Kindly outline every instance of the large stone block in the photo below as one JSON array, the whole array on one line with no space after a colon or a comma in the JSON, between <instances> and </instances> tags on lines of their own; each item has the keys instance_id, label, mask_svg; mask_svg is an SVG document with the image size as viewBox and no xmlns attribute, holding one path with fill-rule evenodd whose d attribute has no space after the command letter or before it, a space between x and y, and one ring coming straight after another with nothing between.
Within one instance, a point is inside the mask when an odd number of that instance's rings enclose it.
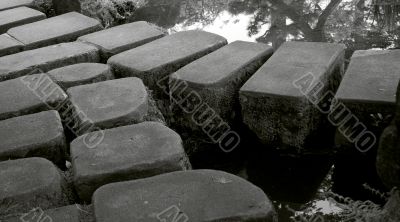
<instances>
[{"instance_id":1,"label":"large stone block","mask_svg":"<svg viewBox=\"0 0 400 222\"><path fill-rule=\"evenodd\" d=\"M0 160L4 160L31 157L42 157L53 161L57 164L65 164L64 155L66 152L67 146L63 128L59 114L55 111L48 111L39 113L23 116L0 121Z\"/></svg>"},{"instance_id":2,"label":"large stone block","mask_svg":"<svg viewBox=\"0 0 400 222\"><path fill-rule=\"evenodd\" d=\"M316 147L322 144L327 147L326 140L319 141L321 144L316 144L324 130L320 127L330 124L324 122L320 108L330 109L330 102L321 104L319 100L324 99L323 95L327 92L335 93L342 77L344 69L344 55L345 47L339 44L298 42L286 42L274 54L245 84L240 91L240 99L244 121L263 143L275 145L281 148L286 147L292 151L300 151L307 147ZM326 107L319 107L325 105Z\"/></svg>"},{"instance_id":3,"label":"large stone block","mask_svg":"<svg viewBox=\"0 0 400 222\"><path fill-rule=\"evenodd\" d=\"M112 80L69 88L67 92L74 110L72 119L74 119L79 129L80 134L85 133L86 132L85 127L97 127L101 129L105 129L142 122L148 111L148 101L149 97L145 87L140 79L136 78L124 78L122 79Z\"/></svg>"},{"instance_id":4,"label":"large stone block","mask_svg":"<svg viewBox=\"0 0 400 222\"><path fill-rule=\"evenodd\" d=\"M30 211L25 213L18 217L15 217L11 218L5 220L8 222L26 222L30 221L34 222L39 221L46 222L44 221L53 222L80 222L80 216L81 212L79 210L79 205L75 204L77 205L71 205L43 211L44 210L38 209L33 209Z\"/></svg>"},{"instance_id":5,"label":"large stone block","mask_svg":"<svg viewBox=\"0 0 400 222\"><path fill-rule=\"evenodd\" d=\"M1 1L0 2L0 11L6 10L18 7L25 6L32 6L34 2L34 0L3 0Z\"/></svg>"},{"instance_id":6,"label":"large stone block","mask_svg":"<svg viewBox=\"0 0 400 222\"><path fill-rule=\"evenodd\" d=\"M2 120L14 117L55 109L67 99L66 93L45 74L36 74L7 81L0 82L0 120Z\"/></svg>"},{"instance_id":7,"label":"large stone block","mask_svg":"<svg viewBox=\"0 0 400 222\"><path fill-rule=\"evenodd\" d=\"M18 7L20 8L16 8L3 11L0 11L0 34L4 33L11 28L22 25L38 21L44 19L46 19L46 15L43 13L39 11L30 8L24 7Z\"/></svg>"},{"instance_id":8,"label":"large stone block","mask_svg":"<svg viewBox=\"0 0 400 222\"><path fill-rule=\"evenodd\" d=\"M33 49L65 42L75 41L79 37L86 34L103 29L101 25L97 20L75 12L72 12L40 21L9 29L7 33L24 44L26 50Z\"/></svg>"},{"instance_id":9,"label":"large stone block","mask_svg":"<svg viewBox=\"0 0 400 222\"><path fill-rule=\"evenodd\" d=\"M8 80L29 74L36 73L41 71L44 72L61 67L73 64L87 62L100 62L99 54L97 48L83 43L74 42L72 43L63 43L33 50L21 52L16 54L0 57L0 81Z\"/></svg>"},{"instance_id":10,"label":"large stone block","mask_svg":"<svg viewBox=\"0 0 400 222\"><path fill-rule=\"evenodd\" d=\"M8 204L10 207L8 210L10 214L15 213L27 212L32 209L38 207L44 210L46 209L58 207L65 205L67 201L65 194L63 192L63 187L65 186L65 182L58 169L48 160L41 158L29 158L25 159L13 160L2 162L0 162L0 203Z\"/></svg>"},{"instance_id":11,"label":"large stone block","mask_svg":"<svg viewBox=\"0 0 400 222\"><path fill-rule=\"evenodd\" d=\"M148 177L164 173L175 171L190 169L190 164L183 148L182 141L179 135L170 129L160 123L151 122L139 123L141 124L127 126L106 130L104 132L104 138L99 145L94 148L89 148L85 145L84 136L73 141L71 145L71 153L75 187L81 199L90 202L93 192L101 186L110 183Z\"/></svg>"},{"instance_id":12,"label":"large stone block","mask_svg":"<svg viewBox=\"0 0 400 222\"><path fill-rule=\"evenodd\" d=\"M111 57L108 62L114 69L115 74L118 76L127 77L138 77L142 79L146 86L155 91L155 96L160 97L159 93L163 94L162 90L157 84L158 80L176 71L185 65L227 44L227 40L224 38L215 34L202 31L186 31L170 35L141 46Z\"/></svg>"},{"instance_id":13,"label":"large stone block","mask_svg":"<svg viewBox=\"0 0 400 222\"><path fill-rule=\"evenodd\" d=\"M72 87L82 85L94 83L114 79L114 77L110 66L104 64L98 63L80 63L55 69L48 72L47 73L57 84L65 90Z\"/></svg>"},{"instance_id":14,"label":"large stone block","mask_svg":"<svg viewBox=\"0 0 400 222\"><path fill-rule=\"evenodd\" d=\"M22 51L24 45L20 42L18 41L6 34L2 34L1 36L0 34L0 57L7 55L16 53Z\"/></svg>"},{"instance_id":15,"label":"large stone block","mask_svg":"<svg viewBox=\"0 0 400 222\"><path fill-rule=\"evenodd\" d=\"M116 183L103 186L96 191L93 197L95 216L97 222L116 221L114 222L133 221L141 221L145 222L169 220L182 221L239 221L243 222L254 221L258 221L273 222L277 221L277 215L271 202L262 190L241 178L230 174L219 171L205 170L196 170L194 171L184 171L174 172L153 177L134 181Z\"/></svg>"},{"instance_id":16,"label":"large stone block","mask_svg":"<svg viewBox=\"0 0 400 222\"><path fill-rule=\"evenodd\" d=\"M107 61L110 57L133 48L143 45L156 39L163 37L164 33L160 31L161 30L153 25L151 25L146 22L141 21L137 22L121 25L104 30L79 37L78 40L85 42L90 43L98 47L100 50L103 61Z\"/></svg>"}]
</instances>

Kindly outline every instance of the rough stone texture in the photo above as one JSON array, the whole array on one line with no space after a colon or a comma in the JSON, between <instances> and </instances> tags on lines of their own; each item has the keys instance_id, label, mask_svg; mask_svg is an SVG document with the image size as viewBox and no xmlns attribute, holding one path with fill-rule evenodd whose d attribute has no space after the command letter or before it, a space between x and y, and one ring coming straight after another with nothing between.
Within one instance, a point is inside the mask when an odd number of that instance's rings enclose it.
<instances>
[{"instance_id":1,"label":"rough stone texture","mask_svg":"<svg viewBox=\"0 0 400 222\"><path fill-rule=\"evenodd\" d=\"M145 87L140 79L136 78L122 78L124 79L111 80L103 82L80 86L70 88L67 92L73 107L75 121L82 129L86 122L91 122L92 126L106 129L141 122L147 113L148 111L148 94Z\"/></svg>"},{"instance_id":2,"label":"rough stone texture","mask_svg":"<svg viewBox=\"0 0 400 222\"><path fill-rule=\"evenodd\" d=\"M0 81L16 78L29 74L37 73L41 71L46 72L53 69L73 64L87 62L100 62L99 54L97 48L83 43L74 42L72 43L63 43L33 50L21 52L16 54L0 57Z\"/></svg>"},{"instance_id":3,"label":"rough stone texture","mask_svg":"<svg viewBox=\"0 0 400 222\"><path fill-rule=\"evenodd\" d=\"M66 152L67 146L63 129L60 117L57 111L48 111L40 113L18 117L0 121L0 160L4 160L31 157L42 157L53 161L58 164L65 163L63 155Z\"/></svg>"},{"instance_id":4,"label":"rough stone texture","mask_svg":"<svg viewBox=\"0 0 400 222\"><path fill-rule=\"evenodd\" d=\"M38 21L44 19L46 19L46 15L43 13L39 11L30 8L24 7L18 7L20 8L16 8L3 11L0 11L0 34L4 33L11 28L22 25Z\"/></svg>"},{"instance_id":5,"label":"rough stone texture","mask_svg":"<svg viewBox=\"0 0 400 222\"><path fill-rule=\"evenodd\" d=\"M143 21L127 24L121 25L94 33L79 37L77 40L93 44L99 48L100 50L103 61L107 61L107 59L113 56L122 52L142 45L164 36L164 33L154 26L147 23Z\"/></svg>"},{"instance_id":6,"label":"rough stone texture","mask_svg":"<svg viewBox=\"0 0 400 222\"><path fill-rule=\"evenodd\" d=\"M24 45L20 42L18 41L6 34L2 34L1 36L0 34L0 57L7 55L16 53L22 51Z\"/></svg>"},{"instance_id":7,"label":"rough stone texture","mask_svg":"<svg viewBox=\"0 0 400 222\"><path fill-rule=\"evenodd\" d=\"M0 203L7 204L12 207L8 209L10 214L13 213L27 212L33 208L38 207L42 208L43 210L62 206L66 203L65 196L63 192L64 183L63 179L58 170L50 161L42 158L26 158L28 159L10 160L11 161L0 162Z\"/></svg>"},{"instance_id":8,"label":"rough stone texture","mask_svg":"<svg viewBox=\"0 0 400 222\"><path fill-rule=\"evenodd\" d=\"M8 222L15 222L30 221L34 222L39 221L58 222L80 222L80 213L78 207L80 205L72 205L68 206L42 211L38 209L27 212L18 217L14 217L6 220Z\"/></svg>"},{"instance_id":9,"label":"rough stone texture","mask_svg":"<svg viewBox=\"0 0 400 222\"><path fill-rule=\"evenodd\" d=\"M314 146L317 144L308 144L308 141L314 142L309 138L318 137L316 134L324 132L319 128L324 125L321 112L303 95L301 89L297 88L293 83L310 73L316 80L309 85L310 89L314 87L317 81L320 81L324 87L316 97L320 98L325 92L330 91L335 92L343 74L344 68L344 46L338 44L320 43L298 42L286 42L277 51L245 84L240 91L240 100L242 107L242 113L244 121L252 131L254 131L263 143L282 146L294 147L297 151L301 151L307 146Z\"/></svg>"},{"instance_id":10,"label":"rough stone texture","mask_svg":"<svg viewBox=\"0 0 400 222\"><path fill-rule=\"evenodd\" d=\"M188 83L188 87L179 97L184 98L194 91L199 95L203 103L208 104L222 119L226 123L232 123L239 113L240 116L239 104L238 93L240 88L265 62L273 53L273 48L267 45L247 42L237 41L221 48L189 64L171 75L169 85L170 91L174 91L174 87L180 84ZM178 126L186 126L194 130L199 130L199 126L192 121L192 115L185 115L181 107L174 103L175 108L174 113ZM180 101L176 93L172 93L171 98ZM191 105L193 107L200 106L201 101ZM182 87L180 87L175 90L179 92Z\"/></svg>"},{"instance_id":11,"label":"rough stone texture","mask_svg":"<svg viewBox=\"0 0 400 222\"><path fill-rule=\"evenodd\" d=\"M114 77L111 69L108 65L97 63L81 63L67 66L52 70L47 73L53 80L65 90L72 87L82 85L94 83L114 79Z\"/></svg>"},{"instance_id":12,"label":"rough stone texture","mask_svg":"<svg viewBox=\"0 0 400 222\"><path fill-rule=\"evenodd\" d=\"M224 38L215 34L202 31L186 31L170 35L141 46L111 57L108 62L114 69L115 75L124 77L129 76L138 77L142 79L146 86L155 91L155 97L158 98L162 90L156 84L159 79L176 71L180 68L189 63L227 44L227 40Z\"/></svg>"},{"instance_id":13,"label":"rough stone texture","mask_svg":"<svg viewBox=\"0 0 400 222\"><path fill-rule=\"evenodd\" d=\"M65 14L40 21L24 25L10 29L7 33L21 42L25 44L25 49L28 50L60 43L65 42L74 41L80 36L93 32L103 29L102 28L101 24L96 20L75 12L72 12Z\"/></svg>"},{"instance_id":14,"label":"rough stone texture","mask_svg":"<svg viewBox=\"0 0 400 222\"><path fill-rule=\"evenodd\" d=\"M187 216L188 221L239 221L243 222L252 221L277 221L276 214L272 204L266 195L257 187L239 177L219 171L205 170L197 170L195 171L180 171L135 181L123 182L106 185L98 189L93 196L95 216L97 222L116 221L114 222L133 221L143 221L141 222L159 221L163 219L171 220L175 216ZM185 218L180 218L179 221L186 221Z\"/></svg>"},{"instance_id":15,"label":"rough stone texture","mask_svg":"<svg viewBox=\"0 0 400 222\"><path fill-rule=\"evenodd\" d=\"M1 0L0 3L0 11L6 10L18 7L25 6L29 6L33 5L34 1L35 0Z\"/></svg>"},{"instance_id":16,"label":"rough stone texture","mask_svg":"<svg viewBox=\"0 0 400 222\"><path fill-rule=\"evenodd\" d=\"M49 110L56 109L58 105L64 102L67 98L66 93L45 74L37 74L2 82L0 82L0 120L2 120L10 118Z\"/></svg>"},{"instance_id":17,"label":"rough stone texture","mask_svg":"<svg viewBox=\"0 0 400 222\"><path fill-rule=\"evenodd\" d=\"M182 141L179 135L162 124L153 122L146 122L139 124L116 128L104 131L105 136L101 143L92 149L86 147L83 136L75 140L71 143L71 153L75 187L81 199L90 202L93 192L101 186L110 183L148 177L164 173L175 171L190 169L190 164L182 146Z\"/></svg>"}]
</instances>

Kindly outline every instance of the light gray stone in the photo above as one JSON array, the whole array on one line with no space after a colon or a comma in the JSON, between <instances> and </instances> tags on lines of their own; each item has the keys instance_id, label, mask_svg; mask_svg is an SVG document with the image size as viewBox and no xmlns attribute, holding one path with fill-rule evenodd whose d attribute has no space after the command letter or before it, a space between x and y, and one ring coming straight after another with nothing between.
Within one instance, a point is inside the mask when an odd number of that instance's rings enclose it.
<instances>
[{"instance_id":1,"label":"light gray stone","mask_svg":"<svg viewBox=\"0 0 400 222\"><path fill-rule=\"evenodd\" d=\"M46 15L43 13L39 11L30 8L24 7L20 7L16 8L3 11L0 11L0 34L4 33L11 28L22 25L38 21L44 19L46 19Z\"/></svg>"},{"instance_id":2,"label":"light gray stone","mask_svg":"<svg viewBox=\"0 0 400 222\"><path fill-rule=\"evenodd\" d=\"M22 51L24 46L21 42L18 41L6 34L2 34L1 36L0 34L0 57L7 55L16 53Z\"/></svg>"},{"instance_id":3,"label":"light gray stone","mask_svg":"<svg viewBox=\"0 0 400 222\"><path fill-rule=\"evenodd\" d=\"M1 0L0 3L0 11L6 10L18 7L25 6L32 6L34 2L34 0Z\"/></svg>"}]
</instances>

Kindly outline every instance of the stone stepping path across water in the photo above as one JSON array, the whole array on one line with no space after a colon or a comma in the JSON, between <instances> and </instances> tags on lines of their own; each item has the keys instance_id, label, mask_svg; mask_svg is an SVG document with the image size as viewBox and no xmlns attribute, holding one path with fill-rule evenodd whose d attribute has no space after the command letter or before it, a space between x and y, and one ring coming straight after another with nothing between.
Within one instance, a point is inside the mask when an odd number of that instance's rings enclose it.
<instances>
[{"instance_id":1,"label":"stone stepping path across water","mask_svg":"<svg viewBox=\"0 0 400 222\"><path fill-rule=\"evenodd\" d=\"M135 221L149 222L158 221L239 221L243 222L252 221L261 221L270 222L275 221L276 213L271 202L262 190L243 179L233 175L219 171L207 170L197 170L193 171L182 171L165 174L149 178L125 182L116 183L103 186L96 191L93 197L95 216L96 222L105 222L112 221L116 222Z\"/></svg>"},{"instance_id":2,"label":"stone stepping path across water","mask_svg":"<svg viewBox=\"0 0 400 222\"><path fill-rule=\"evenodd\" d=\"M24 45L20 42L18 41L6 34L1 34L0 37L0 57L7 55L16 53L22 51Z\"/></svg>"},{"instance_id":3,"label":"stone stepping path across water","mask_svg":"<svg viewBox=\"0 0 400 222\"><path fill-rule=\"evenodd\" d=\"M79 63L73 65L67 66L52 70L47 73L57 84L65 90L72 87L87 84L95 83L108 80L115 79L110 66L104 64L98 63Z\"/></svg>"},{"instance_id":4,"label":"stone stepping path across water","mask_svg":"<svg viewBox=\"0 0 400 222\"><path fill-rule=\"evenodd\" d=\"M227 44L227 40L224 38L218 35L202 31L186 31L170 35L141 46L119 54L112 57L107 62L112 66L117 76L124 77L138 77L142 79L146 86L155 91L155 97L158 96L157 92L163 91L157 85L157 81L166 76L176 71L185 65Z\"/></svg>"},{"instance_id":5,"label":"stone stepping path across water","mask_svg":"<svg viewBox=\"0 0 400 222\"><path fill-rule=\"evenodd\" d=\"M334 94L335 89L339 83L344 69L344 53L345 49L344 45L324 43L290 42L285 42L274 54L244 85L240 91L240 97L244 122L248 125L251 130L255 132L261 141L267 144L284 145L295 148L297 150L303 149L306 145L306 141L310 139L320 128L323 114L310 101L317 102L324 93L331 90ZM329 103L327 107L329 110Z\"/></svg>"},{"instance_id":6,"label":"stone stepping path across water","mask_svg":"<svg viewBox=\"0 0 400 222\"><path fill-rule=\"evenodd\" d=\"M34 22L41 20L46 19L46 15L43 13L39 11L26 7L17 7L19 8L15 8L3 11L0 11L0 34L6 33L9 29L18 26Z\"/></svg>"},{"instance_id":7,"label":"stone stepping path across water","mask_svg":"<svg viewBox=\"0 0 400 222\"><path fill-rule=\"evenodd\" d=\"M139 124L104 130L104 138L95 148L88 148L85 144L85 137L90 139L91 135L82 136L78 138L71 143L71 156L73 169L75 189L76 189L80 198L90 203L93 192L102 185L109 183L148 177L164 173L175 171L190 169L190 164L184 150L180 136L170 129L160 123L152 122L145 122Z\"/></svg>"},{"instance_id":8,"label":"stone stepping path across water","mask_svg":"<svg viewBox=\"0 0 400 222\"><path fill-rule=\"evenodd\" d=\"M87 62L99 62L100 60L98 50L96 47L78 42L73 42L71 43L63 43L28 51L21 52L16 54L0 57L0 81L2 81L17 78L28 74L37 73L41 71L44 72L61 67L73 64Z\"/></svg>"},{"instance_id":9,"label":"stone stepping path across water","mask_svg":"<svg viewBox=\"0 0 400 222\"><path fill-rule=\"evenodd\" d=\"M102 60L106 62L108 58L115 55L127 50L143 45L156 39L163 37L165 34L161 32L159 28L148 23L143 21L139 21L114 27L104 30L79 37L78 40L79 41L90 43L96 46L100 49Z\"/></svg>"},{"instance_id":10,"label":"stone stepping path across water","mask_svg":"<svg viewBox=\"0 0 400 222\"><path fill-rule=\"evenodd\" d=\"M1 0L0 3L0 11L6 10L18 7L25 6L32 6L34 2L34 0Z\"/></svg>"},{"instance_id":11,"label":"stone stepping path across water","mask_svg":"<svg viewBox=\"0 0 400 222\"><path fill-rule=\"evenodd\" d=\"M81 206L77 205L68 205L70 206L66 206L53 209L45 210L45 211L38 209L33 209L30 211L25 213L18 217L14 217L6 220L8 222L38 222L36 221L45 222L81 222L83 221L79 219L82 217L80 215L85 212L80 212L79 208L77 208Z\"/></svg>"},{"instance_id":12,"label":"stone stepping path across water","mask_svg":"<svg viewBox=\"0 0 400 222\"><path fill-rule=\"evenodd\" d=\"M33 208L39 207L43 210L63 206L67 204L66 195L63 190L65 184L64 180L56 166L55 166L48 160L41 158L28 158L26 159L12 160L0 162L0 203L8 204L10 213L16 213L27 212Z\"/></svg>"},{"instance_id":13,"label":"stone stepping path across water","mask_svg":"<svg viewBox=\"0 0 400 222\"><path fill-rule=\"evenodd\" d=\"M55 109L67 99L66 93L45 74L37 74L1 82L0 83L0 120L2 120L14 117Z\"/></svg>"},{"instance_id":14,"label":"stone stepping path across water","mask_svg":"<svg viewBox=\"0 0 400 222\"><path fill-rule=\"evenodd\" d=\"M67 146L63 128L60 117L57 111L46 111L44 112L23 116L22 116L0 121L0 161L12 159L31 157L42 157L51 160L57 164L65 164L65 161L63 157L67 150Z\"/></svg>"},{"instance_id":15,"label":"stone stepping path across water","mask_svg":"<svg viewBox=\"0 0 400 222\"><path fill-rule=\"evenodd\" d=\"M74 111L72 119L73 118L79 127L80 131L85 132L84 128L86 127L89 122L92 126L105 129L142 122L148 111L148 102L149 96L145 86L141 80L133 77L134 78L126 78L73 87L67 90Z\"/></svg>"},{"instance_id":16,"label":"stone stepping path across water","mask_svg":"<svg viewBox=\"0 0 400 222\"><path fill-rule=\"evenodd\" d=\"M97 31L102 29L102 27L98 20L86 16L75 12L68 13L25 25L20 26L10 29L7 33L14 38L21 42L25 45L25 50L33 49L65 42L75 41L79 37L86 34Z\"/></svg>"}]
</instances>

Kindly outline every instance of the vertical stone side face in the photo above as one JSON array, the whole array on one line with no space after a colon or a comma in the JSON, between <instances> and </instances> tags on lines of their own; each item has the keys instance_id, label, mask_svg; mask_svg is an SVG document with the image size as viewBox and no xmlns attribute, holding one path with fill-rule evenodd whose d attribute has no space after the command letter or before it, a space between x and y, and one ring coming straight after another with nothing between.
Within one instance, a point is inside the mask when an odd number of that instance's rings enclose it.
<instances>
[{"instance_id":1,"label":"vertical stone side face","mask_svg":"<svg viewBox=\"0 0 400 222\"><path fill-rule=\"evenodd\" d=\"M0 11L0 34L6 33L9 29L15 27L26 24L31 23L45 19L46 19L46 15L43 13L39 11L30 8L24 7L17 7L19 8L9 9L11 10Z\"/></svg>"},{"instance_id":2,"label":"vertical stone side face","mask_svg":"<svg viewBox=\"0 0 400 222\"><path fill-rule=\"evenodd\" d=\"M312 139L318 139L324 120L324 115L319 109L329 110L330 105L329 101L324 101L324 94L328 92L334 95L343 75L344 69L344 46L337 44L297 42L289 42L282 45L274 54L245 84L240 91L240 101L242 108L243 120L258 137L264 143L299 152L308 146L312 147L317 145Z\"/></svg>"},{"instance_id":3,"label":"vertical stone side face","mask_svg":"<svg viewBox=\"0 0 400 222\"><path fill-rule=\"evenodd\" d=\"M20 42L6 34L2 34L1 36L0 34L0 57L7 55L13 54L19 52L23 50L24 45Z\"/></svg>"}]
</instances>

